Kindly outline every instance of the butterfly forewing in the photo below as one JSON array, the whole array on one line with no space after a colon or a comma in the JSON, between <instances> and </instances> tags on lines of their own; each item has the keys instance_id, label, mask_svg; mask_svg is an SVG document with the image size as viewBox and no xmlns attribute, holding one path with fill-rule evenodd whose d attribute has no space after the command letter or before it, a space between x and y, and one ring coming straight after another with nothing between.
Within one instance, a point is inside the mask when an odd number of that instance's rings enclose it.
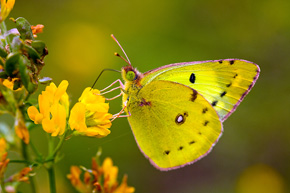
<instances>
[{"instance_id":1,"label":"butterfly forewing","mask_svg":"<svg viewBox=\"0 0 290 193\"><path fill-rule=\"evenodd\" d=\"M205 156L211 150L212 146L216 143L222 132L222 125L217 113L206 99L195 90L187 86L169 81L157 80L159 81L153 81L143 87L135 97L131 97L128 103L127 109L131 115L128 119L137 142L141 150L151 161L156 167L162 170L174 169L194 162Z\"/></svg>"},{"instance_id":2,"label":"butterfly forewing","mask_svg":"<svg viewBox=\"0 0 290 193\"><path fill-rule=\"evenodd\" d=\"M214 108L216 110L222 121L224 121L236 108L255 83L260 71L259 67L255 64L248 61L236 59L228 59L224 60L217 60L196 62L180 63L169 65L147 72L142 80L143 84L158 80L164 80L171 81L186 85L198 91Z\"/></svg>"}]
</instances>

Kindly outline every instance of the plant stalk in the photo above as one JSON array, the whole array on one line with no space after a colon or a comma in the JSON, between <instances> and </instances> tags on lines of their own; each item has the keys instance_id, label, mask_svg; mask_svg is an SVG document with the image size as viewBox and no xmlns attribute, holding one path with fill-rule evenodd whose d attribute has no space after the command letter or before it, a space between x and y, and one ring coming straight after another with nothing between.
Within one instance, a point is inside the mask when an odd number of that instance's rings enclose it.
<instances>
[{"instance_id":1,"label":"plant stalk","mask_svg":"<svg viewBox=\"0 0 290 193\"><path fill-rule=\"evenodd\" d=\"M28 155L27 148L28 146L22 141L21 140L22 148L22 155L25 161L26 159L27 161L26 165L29 167L30 166L29 164L30 160ZM36 193L36 188L34 180L35 179L31 176L29 176L30 185L31 189L31 193Z\"/></svg>"},{"instance_id":2,"label":"plant stalk","mask_svg":"<svg viewBox=\"0 0 290 193\"><path fill-rule=\"evenodd\" d=\"M56 193L56 189L55 178L55 174L53 166L51 164L51 166L47 168L48 173L49 177L50 191L50 193Z\"/></svg>"}]
</instances>

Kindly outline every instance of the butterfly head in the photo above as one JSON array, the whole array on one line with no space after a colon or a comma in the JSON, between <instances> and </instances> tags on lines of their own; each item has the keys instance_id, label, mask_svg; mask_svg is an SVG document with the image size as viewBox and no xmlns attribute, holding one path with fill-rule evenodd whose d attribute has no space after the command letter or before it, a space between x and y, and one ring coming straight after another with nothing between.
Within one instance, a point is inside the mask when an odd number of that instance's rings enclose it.
<instances>
[{"instance_id":1,"label":"butterfly head","mask_svg":"<svg viewBox=\"0 0 290 193\"><path fill-rule=\"evenodd\" d=\"M129 65L122 68L122 76L125 81L133 82L134 81L139 81L141 78L142 74L136 69Z\"/></svg>"}]
</instances>

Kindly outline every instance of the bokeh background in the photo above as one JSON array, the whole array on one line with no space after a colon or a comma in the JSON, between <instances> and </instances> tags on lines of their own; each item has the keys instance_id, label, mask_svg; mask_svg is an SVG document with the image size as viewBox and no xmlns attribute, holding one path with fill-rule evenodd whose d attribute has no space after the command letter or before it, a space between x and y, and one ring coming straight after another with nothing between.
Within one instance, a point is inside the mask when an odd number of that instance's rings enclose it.
<instances>
[{"instance_id":1,"label":"bokeh background","mask_svg":"<svg viewBox=\"0 0 290 193\"><path fill-rule=\"evenodd\" d=\"M44 33L37 38L46 41L49 52L42 75L52 77L57 85L64 79L69 81L69 93L73 105L85 87L91 86L100 71L105 68L120 69L126 63L112 54L116 51L121 52L118 46L110 37L112 33L116 36L126 51L133 65L143 72L171 63L214 59L239 58L252 61L260 65L261 74L255 86L234 114L225 121L223 135L210 154L193 165L169 172L161 172L155 169L139 151L126 119L120 118L113 122L110 135L102 139L97 139L82 137L74 137L65 143L62 152L64 156L56 168L58 192L75 192L66 177L71 165L82 165L90 168L91 159L96 153L99 147L103 149L102 158L109 156L119 168L119 181L124 174L128 174L128 184L135 187L137 193L251 193L285 193L290 192L290 61L290 0L258 0L254 1L210 0L201 1L177 0L142 1L126 0L16 0L15 6L10 16L15 18L22 16L28 19L31 24L45 24ZM120 77L120 74L113 72L105 72L95 87L101 89ZM49 192L46 171L36 169L38 188L42 193ZM44 152L46 149L46 137L40 128L32 133L35 142ZM110 103L110 111L115 114L121 110L121 98ZM22 192L29 192L29 186L23 185ZM8 27L14 27L13 22L8 22Z\"/></svg>"}]
</instances>

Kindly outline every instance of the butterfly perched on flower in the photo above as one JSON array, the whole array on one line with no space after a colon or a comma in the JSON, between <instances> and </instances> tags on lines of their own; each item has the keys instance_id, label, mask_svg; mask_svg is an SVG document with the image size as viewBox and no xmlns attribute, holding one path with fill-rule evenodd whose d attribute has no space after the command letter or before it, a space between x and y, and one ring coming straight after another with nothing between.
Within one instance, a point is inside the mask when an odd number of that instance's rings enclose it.
<instances>
[{"instance_id":1,"label":"butterfly perched on flower","mask_svg":"<svg viewBox=\"0 0 290 193\"><path fill-rule=\"evenodd\" d=\"M132 66L125 52L114 36L112 34L113 39L117 42L127 58L127 60L117 54L129 64L123 67L121 72L125 85L119 79L113 83L119 82L121 86L123 98L123 109L127 114L128 120L137 143L141 151L157 169L164 171L178 168L193 163L207 155L220 137L223 131L222 123L235 111L237 107L255 84L260 72L259 66L252 62L239 59L231 59L200 61L179 63L172 64L164 66L142 73Z\"/></svg>"}]
</instances>

